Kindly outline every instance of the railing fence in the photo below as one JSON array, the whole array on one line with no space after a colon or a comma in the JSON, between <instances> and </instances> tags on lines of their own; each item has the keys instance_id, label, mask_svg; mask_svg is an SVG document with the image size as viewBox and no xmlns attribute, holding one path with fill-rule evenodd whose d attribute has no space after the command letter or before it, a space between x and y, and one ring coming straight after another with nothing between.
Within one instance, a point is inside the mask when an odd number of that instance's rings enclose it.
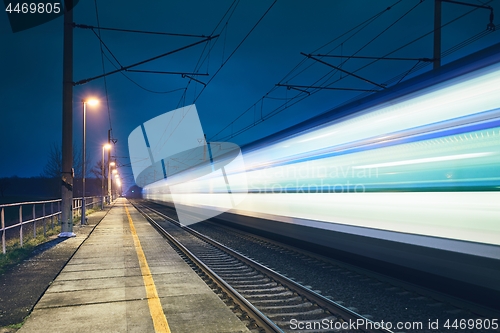
<instances>
[{"instance_id":1,"label":"railing fence","mask_svg":"<svg viewBox=\"0 0 500 333\"><path fill-rule=\"evenodd\" d=\"M29 232L32 227L33 238L37 238L37 222L41 222L43 226L43 235L46 236L47 228L47 221L50 221L50 229L54 230L54 219L57 219L57 224L61 224L61 199L38 201L4 204L0 204L0 212L1 228L0 228L2 243L2 253L6 255L6 244L8 240L15 238L15 228L19 228L19 243L22 248L24 240L23 232ZM82 198L74 198L72 202L72 213L74 224L78 216L81 216L82 208ZM85 203L86 209L93 208L101 208L103 197L85 197ZM16 213L16 207L18 207L18 218L15 217ZM29 209L23 213L23 207ZM9 214L6 215L6 210L9 210Z\"/></svg>"}]
</instances>

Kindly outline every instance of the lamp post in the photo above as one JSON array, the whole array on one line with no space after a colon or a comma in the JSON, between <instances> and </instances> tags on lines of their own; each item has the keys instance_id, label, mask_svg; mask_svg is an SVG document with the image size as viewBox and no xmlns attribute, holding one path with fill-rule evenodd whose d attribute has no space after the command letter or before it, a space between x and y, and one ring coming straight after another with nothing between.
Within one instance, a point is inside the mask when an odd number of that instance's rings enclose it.
<instances>
[{"instance_id":1,"label":"lamp post","mask_svg":"<svg viewBox=\"0 0 500 333\"><path fill-rule=\"evenodd\" d=\"M116 183L118 190L120 196L121 194L121 181L118 174L115 177Z\"/></svg>"},{"instance_id":2,"label":"lamp post","mask_svg":"<svg viewBox=\"0 0 500 333\"><path fill-rule=\"evenodd\" d=\"M108 196L111 203L112 199L112 172L114 173L117 172L115 168L113 171L111 171L111 167L116 165L116 163L115 162L111 162L109 163L108 164Z\"/></svg>"},{"instance_id":3,"label":"lamp post","mask_svg":"<svg viewBox=\"0 0 500 333\"><path fill-rule=\"evenodd\" d=\"M97 105L99 103L97 99L88 99L86 100L82 100L83 106L83 156L82 161L83 159L82 168L82 208L81 221L81 225L85 225L85 208L86 210L85 203L85 189L86 157L86 104L93 106Z\"/></svg>"},{"instance_id":4,"label":"lamp post","mask_svg":"<svg viewBox=\"0 0 500 333\"><path fill-rule=\"evenodd\" d=\"M114 173L116 188L115 193L118 194L120 185L121 185L118 172L117 173L117 169L115 173Z\"/></svg>"},{"instance_id":5,"label":"lamp post","mask_svg":"<svg viewBox=\"0 0 500 333\"><path fill-rule=\"evenodd\" d=\"M105 192L104 189L104 180L105 176L104 171L104 166L105 162L104 155L105 150L107 150L111 149L111 145L108 143L109 144L104 144L102 148L102 162L101 169L102 173L101 190L102 199L101 200L101 209L105 208L104 207Z\"/></svg>"}]
</instances>

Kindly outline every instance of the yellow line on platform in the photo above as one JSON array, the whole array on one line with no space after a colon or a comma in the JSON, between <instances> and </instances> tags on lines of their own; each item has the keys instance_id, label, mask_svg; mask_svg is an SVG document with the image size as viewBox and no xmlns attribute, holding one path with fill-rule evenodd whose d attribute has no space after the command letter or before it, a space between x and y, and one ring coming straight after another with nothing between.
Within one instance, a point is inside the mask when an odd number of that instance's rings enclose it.
<instances>
[{"instance_id":1,"label":"yellow line on platform","mask_svg":"<svg viewBox=\"0 0 500 333\"><path fill-rule=\"evenodd\" d=\"M149 307L155 330L155 332L167 333L171 332L160 302L154 282L143 250L129 211L125 205L125 208L129 223L136 251L138 257L143 279L145 285L148 302Z\"/></svg>"}]
</instances>

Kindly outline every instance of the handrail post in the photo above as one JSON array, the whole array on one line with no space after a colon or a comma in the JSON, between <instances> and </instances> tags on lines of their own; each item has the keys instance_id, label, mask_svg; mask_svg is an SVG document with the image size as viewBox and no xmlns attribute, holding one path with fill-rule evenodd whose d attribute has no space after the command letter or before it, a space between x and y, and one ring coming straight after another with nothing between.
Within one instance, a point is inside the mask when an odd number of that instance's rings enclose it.
<instances>
[{"instance_id":1,"label":"handrail post","mask_svg":"<svg viewBox=\"0 0 500 333\"><path fill-rule=\"evenodd\" d=\"M22 213L22 205L20 205L19 208L19 215L20 231L20 245L22 248L23 244L23 234Z\"/></svg>"},{"instance_id":2,"label":"handrail post","mask_svg":"<svg viewBox=\"0 0 500 333\"><path fill-rule=\"evenodd\" d=\"M2 207L0 215L2 232L2 250L3 254L6 254L5 234L5 228L4 211L4 207Z\"/></svg>"},{"instance_id":3,"label":"handrail post","mask_svg":"<svg viewBox=\"0 0 500 333\"><path fill-rule=\"evenodd\" d=\"M54 215L53 215L54 213L53 202L51 202L51 230L55 229L54 228Z\"/></svg>"},{"instance_id":4,"label":"handrail post","mask_svg":"<svg viewBox=\"0 0 500 333\"><path fill-rule=\"evenodd\" d=\"M36 216L35 209L35 205L34 203L32 208L33 222L33 237L36 238Z\"/></svg>"},{"instance_id":5,"label":"handrail post","mask_svg":"<svg viewBox=\"0 0 500 333\"><path fill-rule=\"evenodd\" d=\"M43 234L45 238L46 236L46 222L45 207L45 203L43 203L42 208L42 212L43 220L42 218L43 226Z\"/></svg>"}]
</instances>

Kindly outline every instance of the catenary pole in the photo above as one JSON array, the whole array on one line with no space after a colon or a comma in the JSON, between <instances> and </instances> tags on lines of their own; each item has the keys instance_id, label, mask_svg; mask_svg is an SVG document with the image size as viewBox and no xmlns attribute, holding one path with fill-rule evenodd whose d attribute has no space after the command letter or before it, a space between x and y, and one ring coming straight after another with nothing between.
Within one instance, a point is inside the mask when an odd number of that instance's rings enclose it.
<instances>
[{"instance_id":1,"label":"catenary pole","mask_svg":"<svg viewBox=\"0 0 500 333\"><path fill-rule=\"evenodd\" d=\"M72 131L73 123L73 26L73 0L66 0L65 4L63 39L63 99L62 122L62 164L61 177L62 181L61 194L62 201L61 214L61 232L58 237L72 237L76 235L73 232L72 199L73 201L73 180L74 176L72 163L73 161L73 135Z\"/></svg>"},{"instance_id":2,"label":"catenary pole","mask_svg":"<svg viewBox=\"0 0 500 333\"><path fill-rule=\"evenodd\" d=\"M111 149L109 149L108 152L108 161L107 165L108 167L107 183L108 181L107 192L109 200L109 202L110 204L112 200L111 193L111 173L110 169L111 153ZM108 132L108 144L112 145L111 144L111 129L109 129Z\"/></svg>"}]
</instances>

